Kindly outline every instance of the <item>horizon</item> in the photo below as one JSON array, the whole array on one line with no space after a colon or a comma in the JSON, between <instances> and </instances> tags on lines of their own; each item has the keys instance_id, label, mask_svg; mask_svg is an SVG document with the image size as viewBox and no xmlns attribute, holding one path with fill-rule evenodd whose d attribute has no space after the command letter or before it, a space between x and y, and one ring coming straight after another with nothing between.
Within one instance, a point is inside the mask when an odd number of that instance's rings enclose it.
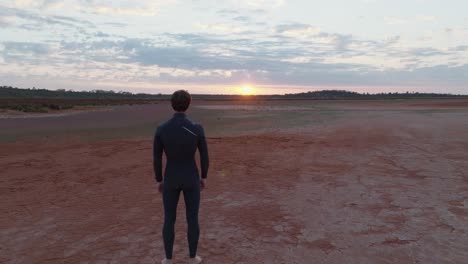
<instances>
[{"instance_id":1,"label":"horizon","mask_svg":"<svg viewBox=\"0 0 468 264\"><path fill-rule=\"evenodd\" d=\"M468 1L457 0L442 4L437 0L389 1L375 0L333 1L231 0L220 3L204 0L185 2L174 0L162 1L94 0L90 1L68 0L0 0L0 77L5 85L17 87L45 87L50 90L69 89L78 91L101 90L127 91L133 93L170 94L172 90L187 89L193 94L270 95L325 90L344 90L362 93L414 92L468 95L468 17L463 10L468 10Z\"/></svg>"},{"instance_id":2,"label":"horizon","mask_svg":"<svg viewBox=\"0 0 468 264\"><path fill-rule=\"evenodd\" d=\"M307 93L324 92L339 92L356 93L360 95L374 95L391 94L393 93L401 95L408 94L422 94L420 95L429 94L441 95L458 96L468 96L468 94L444 93L433 93L413 91L397 92L377 92L373 93L365 92L356 92L348 90L324 89L319 89L319 90L296 92L292 93L272 94L257 94L249 93L251 94L233 93L229 94L211 93L191 93L191 95L198 96L239 96L243 97L260 96L278 96L295 95ZM4 85L0 85L0 89L5 88L21 89L32 90L43 90L55 92L83 92L92 93L96 92L111 93L127 93L130 91L118 90L102 90L98 89L92 90L55 89L50 89L39 87L30 87L26 88L22 87L16 87ZM130 92L131 94L136 95L138 94L153 95L169 96L173 93L148 93Z\"/></svg>"}]
</instances>

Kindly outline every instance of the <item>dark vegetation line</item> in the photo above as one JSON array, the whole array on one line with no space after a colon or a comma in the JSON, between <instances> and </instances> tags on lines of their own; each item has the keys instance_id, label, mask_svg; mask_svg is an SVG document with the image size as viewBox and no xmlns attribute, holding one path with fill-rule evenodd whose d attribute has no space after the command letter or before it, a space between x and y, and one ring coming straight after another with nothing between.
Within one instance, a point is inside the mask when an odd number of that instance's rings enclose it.
<instances>
[{"instance_id":1,"label":"dark vegetation line","mask_svg":"<svg viewBox=\"0 0 468 264\"><path fill-rule=\"evenodd\" d=\"M124 92L118 92L101 90L85 91L77 91L61 89L57 90L38 89L34 88L30 89L25 89L8 86L0 86L0 98L58 98L65 99L63 98L78 99L130 99L128 98L137 99L155 99L160 98L164 95L160 94L155 95L153 94L136 93Z\"/></svg>"},{"instance_id":2,"label":"dark vegetation line","mask_svg":"<svg viewBox=\"0 0 468 264\"><path fill-rule=\"evenodd\" d=\"M40 89L23 89L6 86L0 86L0 109L8 109L25 112L45 113L56 110L62 110L71 109L77 106L99 106L144 104L155 103L165 97L162 95L136 94L125 92L119 92L99 90L89 91L54 90Z\"/></svg>"},{"instance_id":3,"label":"dark vegetation line","mask_svg":"<svg viewBox=\"0 0 468 264\"><path fill-rule=\"evenodd\" d=\"M468 98L468 95L457 95L445 93L446 94L434 93L422 93L416 92L396 93L377 93L373 94L367 93L360 93L342 90L325 90L321 91L317 91L301 93L291 94L285 94L284 97L300 98L341 99L394 99L417 98Z\"/></svg>"},{"instance_id":4,"label":"dark vegetation line","mask_svg":"<svg viewBox=\"0 0 468 264\"><path fill-rule=\"evenodd\" d=\"M38 89L34 88L30 89L24 89L8 86L0 86L0 109L9 109L26 112L47 112L57 110L70 109L76 106L95 106L133 104L141 104L156 103L159 101L168 99L171 95L157 94L133 93L123 91L119 92L102 90L84 91L77 91L61 89L57 90ZM360 93L342 90L323 90L318 91L279 95L254 95L250 96L230 95L219 95L193 94L194 98L206 100L224 100L228 101L235 100L290 100L294 99L313 100L359 99L407 99L430 98L468 98L468 95L460 95L410 92L402 93L380 93L376 94Z\"/></svg>"}]
</instances>

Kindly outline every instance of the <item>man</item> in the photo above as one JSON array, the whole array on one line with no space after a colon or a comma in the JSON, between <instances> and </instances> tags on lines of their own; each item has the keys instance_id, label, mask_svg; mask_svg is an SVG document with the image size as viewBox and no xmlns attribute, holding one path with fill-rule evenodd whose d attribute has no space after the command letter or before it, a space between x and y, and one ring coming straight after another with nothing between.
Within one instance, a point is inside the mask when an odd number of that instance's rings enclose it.
<instances>
[{"instance_id":1,"label":"man","mask_svg":"<svg viewBox=\"0 0 468 264\"><path fill-rule=\"evenodd\" d=\"M154 170L159 192L162 192L164 208L164 215L163 238L166 258L162 260L162 264L172 264L172 255L174 240L174 227L176 219L176 211L180 193L183 192L186 208L186 218L188 227L187 236L189 247L190 262L196 264L201 263L202 259L196 254L199 237L199 229L198 216L200 200L200 191L204 188L209 164L207 145L203 127L201 125L193 123L187 118L185 112L189 107L191 100L190 94L184 90L180 90L173 93L171 100L172 107L175 112L172 118L159 126L156 131L154 139L153 153L154 163ZM198 148L200 154L201 174L201 179L195 160L195 153ZM163 152L165 152L167 161L163 181L162 172L162 158Z\"/></svg>"}]
</instances>

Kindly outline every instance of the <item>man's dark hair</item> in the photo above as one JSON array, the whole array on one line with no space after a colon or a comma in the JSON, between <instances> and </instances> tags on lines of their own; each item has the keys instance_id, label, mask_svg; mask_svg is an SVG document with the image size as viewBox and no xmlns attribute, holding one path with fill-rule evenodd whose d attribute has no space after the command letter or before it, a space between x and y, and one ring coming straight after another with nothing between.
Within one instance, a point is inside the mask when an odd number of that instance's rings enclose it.
<instances>
[{"instance_id":1,"label":"man's dark hair","mask_svg":"<svg viewBox=\"0 0 468 264\"><path fill-rule=\"evenodd\" d=\"M171 99L171 103L174 110L180 112L185 112L188 108L191 102L191 95L185 90L178 90L173 93Z\"/></svg>"}]
</instances>

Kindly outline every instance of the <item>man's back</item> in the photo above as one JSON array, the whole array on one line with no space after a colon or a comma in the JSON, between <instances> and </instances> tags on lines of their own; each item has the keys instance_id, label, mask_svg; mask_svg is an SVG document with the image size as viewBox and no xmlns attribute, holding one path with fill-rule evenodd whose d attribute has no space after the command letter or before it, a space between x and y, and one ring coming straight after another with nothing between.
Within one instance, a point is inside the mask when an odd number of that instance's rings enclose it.
<instances>
[{"instance_id":1,"label":"man's back","mask_svg":"<svg viewBox=\"0 0 468 264\"><path fill-rule=\"evenodd\" d=\"M172 118L158 127L155 137L155 168L157 181L162 180L162 151L166 152L167 162L164 174L164 179L165 183L171 186L176 186L182 184L194 183L194 180L198 180L200 177L195 160L195 153L198 147L201 157L201 177L206 179L208 166L208 156L205 136L203 127L199 124L195 124L188 119L184 113L175 113Z\"/></svg>"}]
</instances>

